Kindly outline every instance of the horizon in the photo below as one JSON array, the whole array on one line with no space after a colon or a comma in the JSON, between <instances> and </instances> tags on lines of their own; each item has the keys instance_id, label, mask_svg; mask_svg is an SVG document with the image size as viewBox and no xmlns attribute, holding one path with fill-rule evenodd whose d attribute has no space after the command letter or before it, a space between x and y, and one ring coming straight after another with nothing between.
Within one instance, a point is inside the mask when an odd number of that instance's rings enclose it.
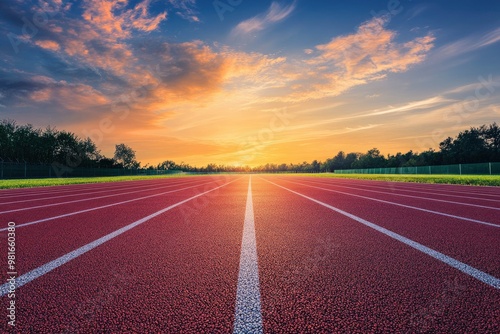
<instances>
[{"instance_id":1,"label":"horizon","mask_svg":"<svg viewBox=\"0 0 500 334\"><path fill-rule=\"evenodd\" d=\"M487 1L447 4L428 1L364 1L358 4L323 2L312 6L303 1L232 1L199 2L170 0L166 2L145 0L141 1L87 1L64 4L60 1L11 1L0 4L1 57L0 76L0 119L14 119L19 124L31 124L40 128L51 126L74 133L81 138L90 137L105 156L111 157L116 144L124 143L137 151L137 160L151 165L167 160L198 166L213 164L256 167L267 163L286 164L331 158L339 151L364 153L375 146L384 155L438 148L441 141L471 127L494 123L500 118L500 76L497 56L500 52L500 4Z\"/></svg>"}]
</instances>

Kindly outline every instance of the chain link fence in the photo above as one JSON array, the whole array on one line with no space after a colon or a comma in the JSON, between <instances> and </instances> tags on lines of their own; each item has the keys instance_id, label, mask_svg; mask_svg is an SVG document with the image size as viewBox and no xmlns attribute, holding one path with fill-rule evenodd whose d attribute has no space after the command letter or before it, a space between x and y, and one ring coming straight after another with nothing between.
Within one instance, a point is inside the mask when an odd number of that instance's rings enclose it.
<instances>
[{"instance_id":1,"label":"chain link fence","mask_svg":"<svg viewBox=\"0 0 500 334\"><path fill-rule=\"evenodd\" d=\"M500 175L500 162L494 162L490 163L461 164L447 165L423 166L388 168L377 168L357 169L335 170L335 173L342 174L429 174L427 175L436 174L470 175Z\"/></svg>"},{"instance_id":2,"label":"chain link fence","mask_svg":"<svg viewBox=\"0 0 500 334\"><path fill-rule=\"evenodd\" d=\"M0 161L0 179L24 179L47 178L89 177L114 176L143 175L157 175L181 173L181 171L173 170L141 169L100 168L91 168L81 167L71 168L57 164L45 165L46 164L34 165L25 163Z\"/></svg>"}]
</instances>

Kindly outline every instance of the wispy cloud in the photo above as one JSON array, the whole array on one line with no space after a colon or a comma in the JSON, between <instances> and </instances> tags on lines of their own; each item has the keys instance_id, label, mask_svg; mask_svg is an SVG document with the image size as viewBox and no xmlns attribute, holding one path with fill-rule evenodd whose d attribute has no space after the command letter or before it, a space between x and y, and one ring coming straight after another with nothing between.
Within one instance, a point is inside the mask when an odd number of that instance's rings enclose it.
<instances>
[{"instance_id":1,"label":"wispy cloud","mask_svg":"<svg viewBox=\"0 0 500 334\"><path fill-rule=\"evenodd\" d=\"M459 56L466 53L472 52L479 49L498 42L500 41L500 27L486 33L482 36L474 35L469 36L456 41L445 45L438 48L433 56L437 60L444 60L450 58Z\"/></svg>"},{"instance_id":2,"label":"wispy cloud","mask_svg":"<svg viewBox=\"0 0 500 334\"><path fill-rule=\"evenodd\" d=\"M396 113L406 112L430 108L438 106L451 101L451 100L444 98L441 96L437 96L429 98L423 100L415 101L410 102L398 107L390 107L385 109L377 110L372 111L358 116L360 117L378 116Z\"/></svg>"},{"instance_id":3,"label":"wispy cloud","mask_svg":"<svg viewBox=\"0 0 500 334\"><path fill-rule=\"evenodd\" d=\"M411 20L418 16L430 8L430 6L426 5L417 5L407 10L407 20Z\"/></svg>"},{"instance_id":4,"label":"wispy cloud","mask_svg":"<svg viewBox=\"0 0 500 334\"><path fill-rule=\"evenodd\" d=\"M449 127L452 125L461 125L464 121L472 119L483 120L476 123L494 121L496 116L492 112L498 104L500 100L497 94L493 94L489 89L493 91L498 84L497 78L492 77L487 81L480 81L459 86L446 90L435 96L420 102L428 101L429 107L423 112L419 114L407 114L410 124L434 124L434 127ZM436 100L436 104L432 105L432 100ZM491 86L484 86L487 82Z\"/></svg>"},{"instance_id":5,"label":"wispy cloud","mask_svg":"<svg viewBox=\"0 0 500 334\"><path fill-rule=\"evenodd\" d=\"M185 19L192 22L200 22L200 17L199 19L198 13L196 9L196 0L168 0L168 1L173 7L177 9L177 10L176 14L184 19Z\"/></svg>"},{"instance_id":6,"label":"wispy cloud","mask_svg":"<svg viewBox=\"0 0 500 334\"><path fill-rule=\"evenodd\" d=\"M270 8L264 13L253 17L247 20L240 22L232 31L233 35L237 35L248 34L260 31L265 29L272 24L279 22L287 18L294 10L296 6L296 1L287 6L283 6L276 2L272 2Z\"/></svg>"},{"instance_id":7,"label":"wispy cloud","mask_svg":"<svg viewBox=\"0 0 500 334\"><path fill-rule=\"evenodd\" d=\"M478 47L483 47L500 41L500 27L488 33L480 39L478 43Z\"/></svg>"},{"instance_id":8,"label":"wispy cloud","mask_svg":"<svg viewBox=\"0 0 500 334\"><path fill-rule=\"evenodd\" d=\"M396 107L391 106L387 108L366 111L358 114L326 119L322 119L321 121L309 122L288 127L287 130L292 130L294 131L312 128L320 128L324 126L339 123L341 124L346 121L355 119L372 117L400 113L410 113L415 111L429 109L437 107L453 101L454 100L447 99L441 96L436 96L425 99L406 103ZM347 127L344 129L339 129L329 130L324 133L333 134L343 134L356 131L370 129L383 125L381 124L371 124L367 126L358 126L353 128Z\"/></svg>"}]
</instances>

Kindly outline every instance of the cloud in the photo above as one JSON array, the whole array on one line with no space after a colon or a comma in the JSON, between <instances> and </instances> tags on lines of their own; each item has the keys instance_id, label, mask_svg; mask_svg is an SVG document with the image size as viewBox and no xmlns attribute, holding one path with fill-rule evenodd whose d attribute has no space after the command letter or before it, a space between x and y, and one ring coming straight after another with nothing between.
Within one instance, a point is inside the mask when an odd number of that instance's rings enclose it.
<instances>
[{"instance_id":1,"label":"cloud","mask_svg":"<svg viewBox=\"0 0 500 334\"><path fill-rule=\"evenodd\" d=\"M122 38L129 37L132 28L140 31L149 32L157 29L160 23L166 19L167 13L163 12L151 17L148 9L152 0L144 0L138 3L131 9L127 9L127 0L87 0L84 5L85 9L83 17L86 21L93 25L106 34L112 35L118 38Z\"/></svg>"},{"instance_id":2,"label":"cloud","mask_svg":"<svg viewBox=\"0 0 500 334\"><path fill-rule=\"evenodd\" d=\"M273 57L254 52L250 53L235 51L229 48L223 48L221 53L227 60L229 68L228 69L228 80L239 79L243 81L262 84L265 83L270 83L277 84L279 80L277 76L278 74L286 77L287 73L282 70L281 66L285 65L287 58L285 57Z\"/></svg>"},{"instance_id":3,"label":"cloud","mask_svg":"<svg viewBox=\"0 0 500 334\"><path fill-rule=\"evenodd\" d=\"M50 50L53 51L58 51L60 48L59 44L57 42L50 40L38 40L34 43L38 46L44 49Z\"/></svg>"},{"instance_id":4,"label":"cloud","mask_svg":"<svg viewBox=\"0 0 500 334\"><path fill-rule=\"evenodd\" d=\"M89 110L98 106L106 105L110 102L108 98L91 86L79 83L75 84L71 84L64 81L57 82L50 78L42 76L36 76L31 78L32 82L38 83L38 87L29 94L29 98L35 102L44 102L48 103L52 106L58 106L61 110L74 111L82 111Z\"/></svg>"},{"instance_id":5,"label":"cloud","mask_svg":"<svg viewBox=\"0 0 500 334\"><path fill-rule=\"evenodd\" d=\"M143 53L134 55L142 62L156 65L150 69L139 67L130 67L133 72L129 74L131 85L137 86L146 76L150 77L143 84L154 88L149 90L147 99L141 101L138 107L143 108L160 110L173 107L179 103L184 104L189 101L196 103L202 103L211 99L214 94L227 90L231 90L230 85L235 84L237 89L245 82L252 83L271 80L268 76L272 74L275 66L284 62L284 58L274 58L258 53L247 53L233 50L227 47L214 48L201 41L193 41L181 43L163 43L146 46L147 53Z\"/></svg>"},{"instance_id":6,"label":"cloud","mask_svg":"<svg viewBox=\"0 0 500 334\"><path fill-rule=\"evenodd\" d=\"M439 60L443 60L459 56L465 53L469 53L492 44L496 43L500 41L500 28L497 28L481 36L475 35L466 37L451 43L445 45L436 50L433 56L434 59Z\"/></svg>"},{"instance_id":7,"label":"cloud","mask_svg":"<svg viewBox=\"0 0 500 334\"><path fill-rule=\"evenodd\" d=\"M423 61L433 46L434 38L431 34L402 43L395 42L396 32L386 29L385 25L389 19L382 17L377 17L360 25L355 33L334 38L328 43L316 46L316 56L304 61L303 70L305 74L304 81L309 81L311 89L298 91L291 95L293 99L298 100L335 96L353 87L385 78L387 74L407 71L410 67Z\"/></svg>"},{"instance_id":8,"label":"cloud","mask_svg":"<svg viewBox=\"0 0 500 334\"><path fill-rule=\"evenodd\" d=\"M168 0L168 2L175 8L179 10L175 13L184 19L185 19L192 22L200 22L200 18L198 17L198 13L196 9L196 0Z\"/></svg>"},{"instance_id":9,"label":"cloud","mask_svg":"<svg viewBox=\"0 0 500 334\"><path fill-rule=\"evenodd\" d=\"M68 129L81 135L83 129L94 129L104 117L113 117L116 130L111 134L106 134L102 147L133 138L140 141L133 147L140 150L151 146L145 142L155 138L158 153L182 147L196 155L223 154L229 156L235 151L233 145L243 133L253 133L268 121L266 109L281 108L285 103L337 96L349 88L378 80L389 74L406 71L413 65L422 62L435 39L430 35L400 43L396 41L396 32L384 28L385 20L375 19L364 23L351 34L337 37L325 44L307 46L302 55L295 59L273 54L246 52L222 45L195 40L176 42L148 32L157 29L166 18L166 13L154 12L150 1L129 2L96 0L83 2L81 17L63 16L48 25L47 30L31 40L33 55L44 60L37 69L38 73L29 73L28 67L19 67L27 73L12 73L0 67L0 93L4 95L0 102L16 111L19 118L37 121L44 126L47 119L57 119L57 126L68 124ZM354 117L348 114L343 118L336 117L332 106L325 107L318 101L311 105L299 104L296 112L306 119L289 127L297 126L305 131L303 135L285 131L274 139L279 145L296 140L304 142L319 137L372 129L381 126L378 121L367 124L333 124ZM285 19L294 11L295 3L285 7L274 2L267 12L246 21L248 25L239 25L243 33L257 32ZM170 0L169 4L189 20L189 14L196 16L194 0L186 2ZM386 113L407 112L425 107L425 103L378 110L366 111L365 117ZM126 120L118 120L113 108L117 104L129 111ZM198 150L191 144L205 140L206 146ZM169 137L160 142L160 136L168 131ZM313 121L316 114L321 114L322 122ZM191 153L180 152L178 156L189 156ZM22 60L32 59L25 52ZM182 145L176 138L187 140Z\"/></svg>"},{"instance_id":10,"label":"cloud","mask_svg":"<svg viewBox=\"0 0 500 334\"><path fill-rule=\"evenodd\" d=\"M63 18L65 30L52 33L35 42L38 46L55 52L59 66L47 68L54 77L91 86L109 101L141 91L139 99L131 99L132 108L160 112L175 109L177 105L189 102L204 103L222 91L229 92L244 91L246 95L258 98L261 104L278 102L299 101L337 95L352 87L382 78L388 73L404 71L424 59L426 51L432 47L433 36L426 36L401 44L394 42L396 33L384 28L385 20L376 18L361 25L356 33L334 38L330 42L305 51L308 55L305 59L290 60L284 57L237 51L227 46L209 45L201 41L179 43L165 42L155 37L148 39L127 39L133 30L147 31L157 26L164 16L149 14L150 0L141 1L132 8L128 8L125 0L84 2L83 20ZM295 2L285 8L274 1L267 12L248 21L255 20L260 27L285 19L295 9ZM49 100L49 90L43 91L36 87L26 92L39 91L31 97L42 101ZM195 1L182 2L171 0L170 5L188 9L195 6ZM77 70L82 76L67 76L71 68L71 74ZM105 101L97 97L96 101Z\"/></svg>"},{"instance_id":11,"label":"cloud","mask_svg":"<svg viewBox=\"0 0 500 334\"><path fill-rule=\"evenodd\" d=\"M477 46L478 48L486 46L500 41L500 28L498 28L488 33L479 40Z\"/></svg>"},{"instance_id":12,"label":"cloud","mask_svg":"<svg viewBox=\"0 0 500 334\"><path fill-rule=\"evenodd\" d=\"M418 16L430 8L430 6L424 5L417 5L407 10L407 20L410 20Z\"/></svg>"},{"instance_id":13,"label":"cloud","mask_svg":"<svg viewBox=\"0 0 500 334\"><path fill-rule=\"evenodd\" d=\"M427 134L428 137L434 137L434 147L438 146L439 142L447 137L446 133L452 134L463 130L470 125L479 126L483 124L488 124L497 121L498 117L494 112L494 106L495 100L491 98L479 100L477 108L471 108L467 110L468 106L465 101L457 100L436 108L431 108L421 113L408 114L400 119L400 123L411 127L415 135L420 135ZM427 143L422 149L430 147L428 141L423 141ZM495 102L498 106L498 101ZM407 135L412 133L406 133Z\"/></svg>"},{"instance_id":14,"label":"cloud","mask_svg":"<svg viewBox=\"0 0 500 334\"><path fill-rule=\"evenodd\" d=\"M281 21L285 19L292 13L296 6L296 2L284 7L276 2L272 2L270 8L264 13L256 16L247 20L241 22L233 29L232 34L235 35L249 34L263 30L270 26L270 25Z\"/></svg>"},{"instance_id":15,"label":"cloud","mask_svg":"<svg viewBox=\"0 0 500 334\"><path fill-rule=\"evenodd\" d=\"M319 65L330 65L347 77L355 79L366 80L379 77L381 74L389 72L401 72L407 70L409 66L420 62L425 58L425 53L431 49L433 45L434 37L429 35L401 44L395 42L396 33L384 28L386 21L381 18L375 18L360 26L355 34L335 38L330 42L323 45L319 45L315 48L320 51L321 55L309 63Z\"/></svg>"},{"instance_id":16,"label":"cloud","mask_svg":"<svg viewBox=\"0 0 500 334\"><path fill-rule=\"evenodd\" d=\"M96 22L67 17L56 23L66 28L59 30L55 25L39 39L33 39L33 44L40 48L53 51L50 55L44 54L45 62L43 69L44 77L36 77L31 73L3 75L0 67L0 90L11 107L25 108L27 116L37 120L36 110L42 108L47 115L66 112L65 120L81 120L82 116L99 118L112 113L114 103L123 103L133 116L134 122L122 125L125 134L129 128L151 129L168 119L172 114L211 102L216 95L222 92L238 91L241 86L254 87L256 83L269 83L277 73L277 68L286 62L286 58L236 51L226 46L211 46L201 41L178 43L166 42L159 37L143 38L121 38L129 35L121 22L117 27L107 30ZM116 1L108 9L123 5ZM136 29L130 25L128 31ZM106 24L104 19L98 22ZM141 2L145 7L148 2Z\"/></svg>"},{"instance_id":17,"label":"cloud","mask_svg":"<svg viewBox=\"0 0 500 334\"><path fill-rule=\"evenodd\" d=\"M377 116L396 113L413 111L417 110L426 109L438 106L451 101L451 100L444 98L440 96L436 96L423 100L413 101L398 107L391 107L387 109L377 110L367 113L358 116L358 117Z\"/></svg>"}]
</instances>

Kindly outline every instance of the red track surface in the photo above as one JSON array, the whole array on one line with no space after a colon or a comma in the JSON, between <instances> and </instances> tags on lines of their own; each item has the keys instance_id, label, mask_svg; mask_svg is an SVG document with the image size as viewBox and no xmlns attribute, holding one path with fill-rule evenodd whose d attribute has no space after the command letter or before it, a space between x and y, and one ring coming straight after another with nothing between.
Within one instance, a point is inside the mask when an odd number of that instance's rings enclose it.
<instances>
[{"instance_id":1,"label":"red track surface","mask_svg":"<svg viewBox=\"0 0 500 334\"><path fill-rule=\"evenodd\" d=\"M280 187L284 187L359 217L462 262L496 278L500 278L500 228L464 220L458 217L474 219L500 226L500 188L413 184L287 176L255 176L251 178L263 326L266 333L325 332L464 332L497 332L500 325L500 289L493 287L426 254L348 217ZM242 237L249 176L203 176L184 178L0 191L0 211L21 210L0 214L2 229L11 221L16 222L16 270L20 276L151 214L202 193L216 189L160 214L16 289L16 327L7 326L7 306L11 299L5 294L2 298L3 319L0 331L70 333L107 332L230 333L233 329ZM2 231L2 278L6 282L7 231ZM455 215L456 218L418 210L409 206ZM42 219L48 220L26 226L21 225Z\"/></svg>"}]
</instances>

